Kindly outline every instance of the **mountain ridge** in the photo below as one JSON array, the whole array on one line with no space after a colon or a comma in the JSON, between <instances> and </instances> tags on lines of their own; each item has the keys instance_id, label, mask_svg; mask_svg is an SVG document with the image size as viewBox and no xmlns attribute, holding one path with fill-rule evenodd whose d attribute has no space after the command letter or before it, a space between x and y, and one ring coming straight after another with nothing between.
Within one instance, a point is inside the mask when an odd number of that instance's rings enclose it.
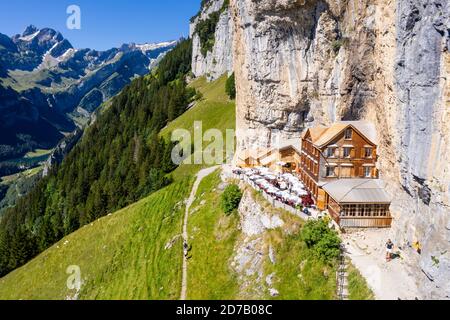
<instances>
[{"instance_id":1,"label":"mountain ridge","mask_svg":"<svg viewBox=\"0 0 450 320\"><path fill-rule=\"evenodd\" d=\"M63 136L62 132L71 132L87 123L90 116L102 103L112 98L135 77L145 75L156 66L163 56L176 45L179 41L169 41L158 43L132 44L124 44L120 47L102 51L90 49L77 49L59 32L50 28L40 29L30 24L23 33L10 37L0 33L0 93L4 98L0 103L0 132L6 133L0 140L0 162L18 157L37 148L53 148ZM47 139L43 140L39 133L41 129L47 133ZM4 173L0 167L0 177Z\"/></svg>"}]
</instances>

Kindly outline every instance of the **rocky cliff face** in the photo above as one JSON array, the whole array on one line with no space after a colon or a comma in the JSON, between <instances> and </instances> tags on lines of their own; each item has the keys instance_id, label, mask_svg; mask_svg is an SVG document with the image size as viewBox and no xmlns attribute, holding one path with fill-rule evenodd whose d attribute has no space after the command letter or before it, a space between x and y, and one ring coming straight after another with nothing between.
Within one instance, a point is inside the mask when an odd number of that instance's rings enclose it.
<instances>
[{"instance_id":1,"label":"rocky cliff face","mask_svg":"<svg viewBox=\"0 0 450 320\"><path fill-rule=\"evenodd\" d=\"M193 51L192 72L196 77L207 76L208 80L215 80L225 73L230 73L233 68L233 57L232 42L234 29L234 25L231 16L231 11L227 0L211 0L206 3L197 16L192 19L190 26L190 36L193 40ZM212 18L210 17L218 12L218 19L216 23L211 24L212 31L214 34L213 38L214 43L207 53L202 52L202 44L197 27L200 22Z\"/></svg>"},{"instance_id":2,"label":"rocky cliff face","mask_svg":"<svg viewBox=\"0 0 450 320\"><path fill-rule=\"evenodd\" d=\"M377 125L380 141L380 171L395 199L391 208L395 219L391 235L407 256L425 297L432 298L450 296L450 95L449 91L450 61L450 4L443 0L232 0L230 4L234 28L233 45L237 90L237 128L246 132L238 135L238 149L244 149L253 144L266 147L277 137L284 139L298 137L305 127L341 120L367 119ZM414 241L421 241L423 252L420 256L409 247Z\"/></svg>"}]
</instances>

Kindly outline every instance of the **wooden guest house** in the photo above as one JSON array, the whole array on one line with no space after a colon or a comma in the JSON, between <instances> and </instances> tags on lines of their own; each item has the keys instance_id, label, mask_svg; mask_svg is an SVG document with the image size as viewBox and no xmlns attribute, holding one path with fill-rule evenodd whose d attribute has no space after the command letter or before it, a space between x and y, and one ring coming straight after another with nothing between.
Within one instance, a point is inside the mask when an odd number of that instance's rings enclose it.
<instances>
[{"instance_id":1,"label":"wooden guest house","mask_svg":"<svg viewBox=\"0 0 450 320\"><path fill-rule=\"evenodd\" d=\"M266 167L276 172L289 172L296 173L312 196L319 210L328 210L329 214L340 226L345 228L390 227L392 219L389 210L391 199L385 189L384 182L379 179L379 173L376 167L377 159L377 133L373 124L359 121L339 122L327 127L315 127L307 129L303 134L301 140L289 141L281 148L246 150L237 155L237 164L242 167Z\"/></svg>"},{"instance_id":2,"label":"wooden guest house","mask_svg":"<svg viewBox=\"0 0 450 320\"><path fill-rule=\"evenodd\" d=\"M340 122L328 127L317 127L308 129L302 136L301 160L298 172L302 181L313 196L319 209L328 211L335 221L342 227L390 227L392 219L389 210L391 200L385 189L383 181L378 179L379 174L376 167L377 157L377 136L375 127L369 123L356 121L354 122Z\"/></svg>"}]
</instances>

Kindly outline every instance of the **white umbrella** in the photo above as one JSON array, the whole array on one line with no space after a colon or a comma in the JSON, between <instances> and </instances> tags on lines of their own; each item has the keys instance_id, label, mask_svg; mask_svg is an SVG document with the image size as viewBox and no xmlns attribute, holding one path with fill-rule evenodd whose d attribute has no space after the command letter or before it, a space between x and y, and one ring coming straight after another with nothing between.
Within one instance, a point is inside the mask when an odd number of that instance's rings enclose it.
<instances>
[{"instance_id":1,"label":"white umbrella","mask_svg":"<svg viewBox=\"0 0 450 320\"><path fill-rule=\"evenodd\" d=\"M280 189L284 190L287 189L287 184L285 182L281 182L283 183L280 183Z\"/></svg>"},{"instance_id":2,"label":"white umbrella","mask_svg":"<svg viewBox=\"0 0 450 320\"><path fill-rule=\"evenodd\" d=\"M301 196L299 197L303 196L307 196L308 194L308 192L304 190L301 190L296 192L298 196Z\"/></svg>"},{"instance_id":3,"label":"white umbrella","mask_svg":"<svg viewBox=\"0 0 450 320\"><path fill-rule=\"evenodd\" d=\"M264 167L260 167L256 168L262 173L266 173L264 174L270 173L270 170L268 168Z\"/></svg>"},{"instance_id":4,"label":"white umbrella","mask_svg":"<svg viewBox=\"0 0 450 320\"><path fill-rule=\"evenodd\" d=\"M271 187L268 187L267 192L270 193L274 193L274 194L280 191L279 189L273 186L269 186Z\"/></svg>"},{"instance_id":5,"label":"white umbrella","mask_svg":"<svg viewBox=\"0 0 450 320\"><path fill-rule=\"evenodd\" d=\"M253 175L254 173L255 172L251 169L246 169L245 172L246 175L249 176Z\"/></svg>"}]
</instances>

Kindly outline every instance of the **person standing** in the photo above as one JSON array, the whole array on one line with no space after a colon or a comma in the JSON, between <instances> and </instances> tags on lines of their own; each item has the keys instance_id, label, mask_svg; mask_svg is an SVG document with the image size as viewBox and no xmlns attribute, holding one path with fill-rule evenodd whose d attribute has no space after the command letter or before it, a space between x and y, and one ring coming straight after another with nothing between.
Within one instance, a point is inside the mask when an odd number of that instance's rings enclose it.
<instances>
[{"instance_id":1,"label":"person standing","mask_svg":"<svg viewBox=\"0 0 450 320\"><path fill-rule=\"evenodd\" d=\"M392 259L394 245L390 238L387 242L386 245L386 258L387 262L390 262Z\"/></svg>"}]
</instances>

